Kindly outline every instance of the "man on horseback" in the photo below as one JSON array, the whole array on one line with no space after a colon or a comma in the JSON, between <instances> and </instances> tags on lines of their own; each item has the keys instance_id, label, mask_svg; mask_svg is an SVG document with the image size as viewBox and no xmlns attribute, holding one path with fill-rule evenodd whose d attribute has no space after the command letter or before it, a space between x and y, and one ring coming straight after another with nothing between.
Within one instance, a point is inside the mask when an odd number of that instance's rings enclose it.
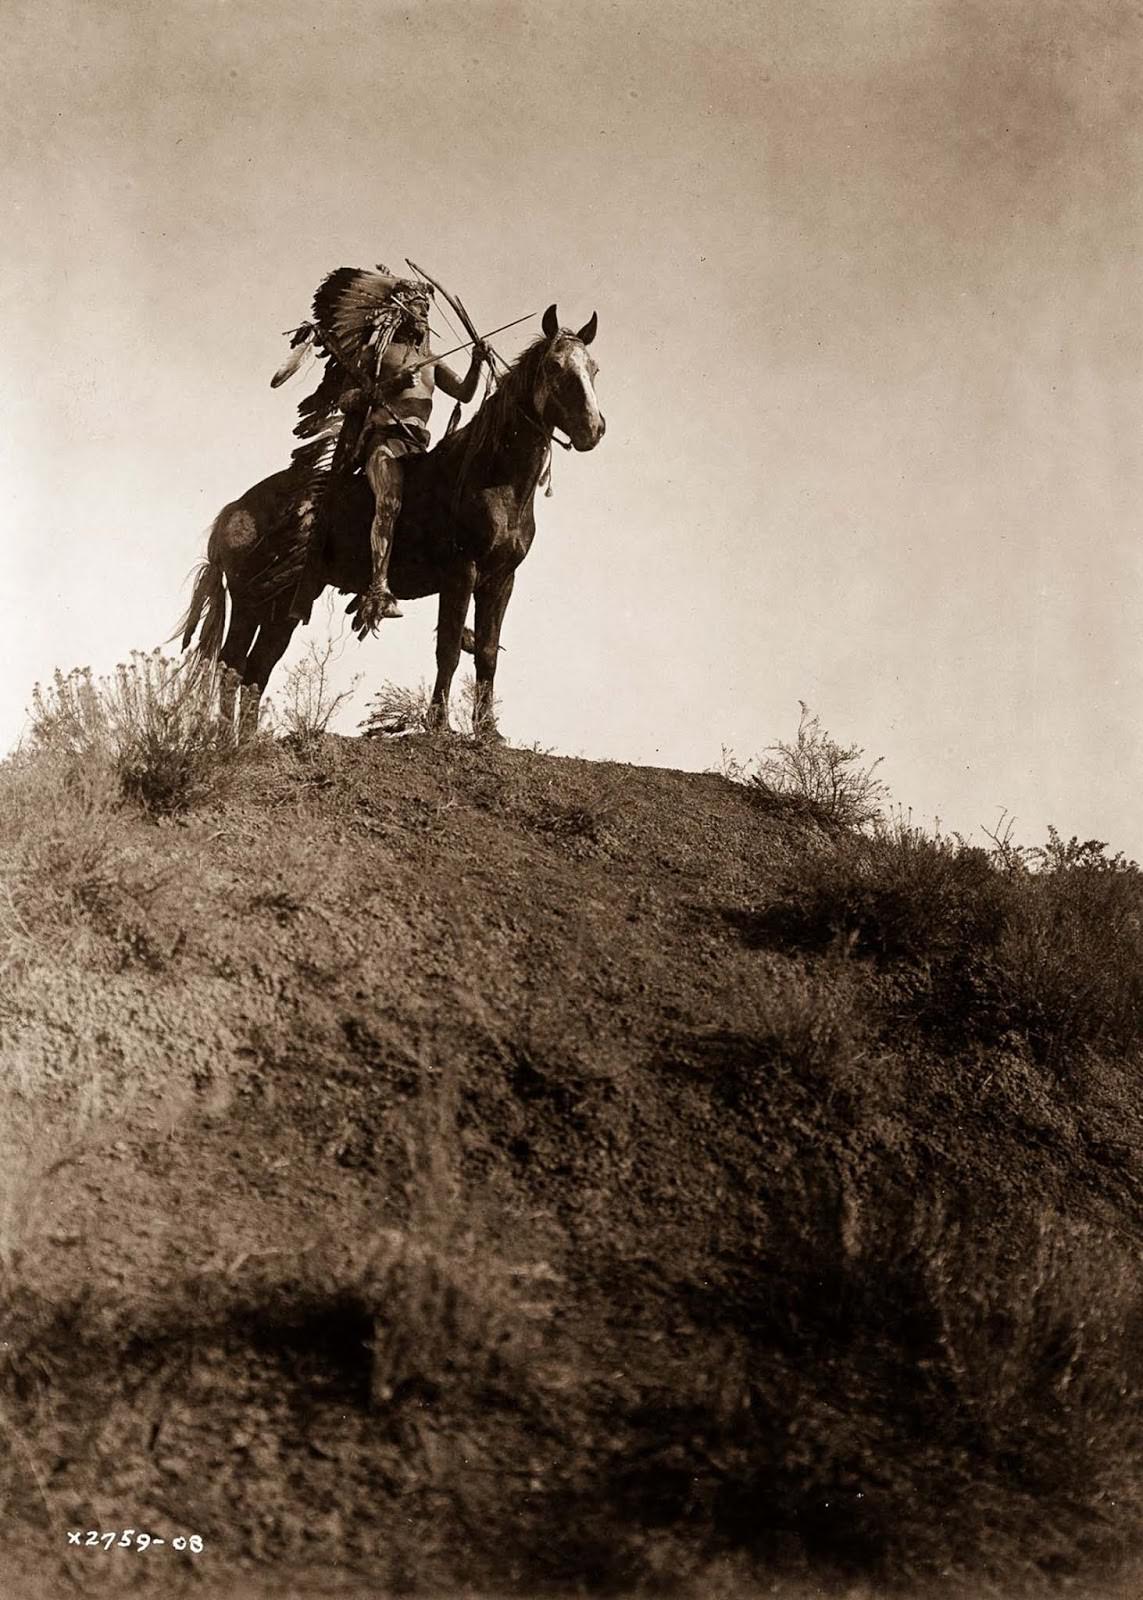
<instances>
[{"instance_id":1,"label":"man on horseback","mask_svg":"<svg viewBox=\"0 0 1143 1600\"><path fill-rule=\"evenodd\" d=\"M309 531L317 546L323 536L321 505L331 477L362 470L374 495L374 514L370 533L371 582L349 607L358 637L376 629L382 619L402 616L387 580L393 536L402 501L404 457L427 450L434 389L438 387L459 404L474 398L483 364L491 362L491 352L483 341L475 340L469 370L463 379L431 354L428 317L431 288L417 279L401 279L381 265L373 274L350 268L337 269L320 284L313 301L313 320L294 333L295 353L274 378L275 387L295 370L308 344L320 346L327 366L318 388L301 403L295 433L312 442L296 449L294 458L312 473L310 489L303 504L315 526ZM296 614L304 614L305 602L299 585Z\"/></svg>"},{"instance_id":2,"label":"man on horseback","mask_svg":"<svg viewBox=\"0 0 1143 1600\"><path fill-rule=\"evenodd\" d=\"M294 352L274 380L284 381L319 337L326 363L322 384L302 407L298 431L306 441L289 467L269 475L222 508L214 522L179 634L203 669L223 668L220 697L225 727L233 728L236 684L243 692L238 731L256 728L260 698L299 624L298 602L308 609L325 588L377 597L383 615L387 572L377 584L363 557L373 521L373 499L356 476L328 495L335 457L355 465L361 440L385 443L365 427L379 407L384 421L423 435L431 394L415 382L421 361L441 372L432 354L401 362L403 384L392 399L375 381L383 368L381 344L399 335L411 353L428 348L423 326L428 303L391 305L392 277L384 294L336 295L331 321L323 321L322 290L315 301L315 321L294 333ZM563 327L553 304L542 317L542 333L511 363L470 429L437 445L405 482L410 551L397 550L398 587L411 596L439 595L436 672L428 720L431 726L447 729L449 691L463 649L468 608L474 604L475 689L472 722L483 738L496 736L494 685L502 623L519 567L536 536L535 496L559 433L576 452L593 451L605 434L605 421L594 390L597 368L588 351L598 329L595 314L577 333ZM479 347L482 340L461 302L438 287ZM450 393L468 392L478 364L463 383L451 376ZM402 418L401 395L408 390L419 409ZM372 276L343 269L331 282L366 279ZM382 562L388 559L392 527L385 524ZM409 263L418 280L428 275Z\"/></svg>"}]
</instances>

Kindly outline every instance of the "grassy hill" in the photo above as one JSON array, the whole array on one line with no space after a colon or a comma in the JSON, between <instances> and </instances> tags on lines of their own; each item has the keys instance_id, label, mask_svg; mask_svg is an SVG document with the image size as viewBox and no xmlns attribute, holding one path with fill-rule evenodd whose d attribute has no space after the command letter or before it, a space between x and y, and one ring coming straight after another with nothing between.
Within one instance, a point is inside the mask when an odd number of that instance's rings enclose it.
<instances>
[{"instance_id":1,"label":"grassy hill","mask_svg":"<svg viewBox=\"0 0 1143 1600\"><path fill-rule=\"evenodd\" d=\"M0 1427L5 1515L0 1592L171 1595L644 1593L694 1595L1133 1593L1143 1515L1141 1348L1143 896L1138 872L1097 847L1059 842L1036 863L895 827L862 833L748 783L433 739L264 741L242 757L191 757L154 790L157 734L141 767L45 719L40 746L0 767L0 1053ZM67 1533L131 1529L167 1541L146 1551L69 1545Z\"/></svg>"}]
</instances>

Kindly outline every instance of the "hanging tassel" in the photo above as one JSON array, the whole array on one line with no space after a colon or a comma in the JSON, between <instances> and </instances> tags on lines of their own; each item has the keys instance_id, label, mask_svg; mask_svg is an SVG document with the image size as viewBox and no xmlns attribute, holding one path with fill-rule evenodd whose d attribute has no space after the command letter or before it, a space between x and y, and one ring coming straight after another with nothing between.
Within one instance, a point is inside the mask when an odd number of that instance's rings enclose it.
<instances>
[{"instance_id":1,"label":"hanging tassel","mask_svg":"<svg viewBox=\"0 0 1143 1600\"><path fill-rule=\"evenodd\" d=\"M445 433L445 437L451 436L460 424L462 416L462 406L459 399L455 404L446 427Z\"/></svg>"}]
</instances>

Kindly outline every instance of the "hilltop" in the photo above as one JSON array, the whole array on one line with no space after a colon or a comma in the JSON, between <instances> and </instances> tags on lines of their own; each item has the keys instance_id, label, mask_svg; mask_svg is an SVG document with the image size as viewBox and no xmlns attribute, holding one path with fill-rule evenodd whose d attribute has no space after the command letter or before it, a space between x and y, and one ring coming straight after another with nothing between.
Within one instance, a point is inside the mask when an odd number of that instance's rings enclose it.
<instances>
[{"instance_id":1,"label":"hilltop","mask_svg":"<svg viewBox=\"0 0 1143 1600\"><path fill-rule=\"evenodd\" d=\"M441 739L325 739L259 746L215 793L173 818L122 803L106 772L31 757L3 769L5 1166L0 1197L7 1568L11 1593L212 1594L838 1593L1032 1591L1116 1580L1142 1529L1138 1257L1143 1228L1137 877L1089 854L1037 874L901 832L879 845L780 807L721 777L589 762ZM130 1528L168 1540L147 1552L68 1548L65 1531ZM176 1554L169 1541L194 1533L205 1548Z\"/></svg>"}]
</instances>

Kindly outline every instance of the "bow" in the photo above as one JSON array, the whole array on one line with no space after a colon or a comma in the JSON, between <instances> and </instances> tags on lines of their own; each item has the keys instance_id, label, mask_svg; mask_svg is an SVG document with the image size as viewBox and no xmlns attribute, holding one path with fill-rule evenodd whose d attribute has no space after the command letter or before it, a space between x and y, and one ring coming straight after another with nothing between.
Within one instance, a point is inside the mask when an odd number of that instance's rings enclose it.
<instances>
[{"instance_id":1,"label":"bow","mask_svg":"<svg viewBox=\"0 0 1143 1600\"><path fill-rule=\"evenodd\" d=\"M456 313L472 343L484 343L473 321L459 297L453 295L430 275L408 258L405 258L409 268L442 296ZM506 371L509 365L492 347L488 346L492 358L499 361Z\"/></svg>"}]
</instances>

